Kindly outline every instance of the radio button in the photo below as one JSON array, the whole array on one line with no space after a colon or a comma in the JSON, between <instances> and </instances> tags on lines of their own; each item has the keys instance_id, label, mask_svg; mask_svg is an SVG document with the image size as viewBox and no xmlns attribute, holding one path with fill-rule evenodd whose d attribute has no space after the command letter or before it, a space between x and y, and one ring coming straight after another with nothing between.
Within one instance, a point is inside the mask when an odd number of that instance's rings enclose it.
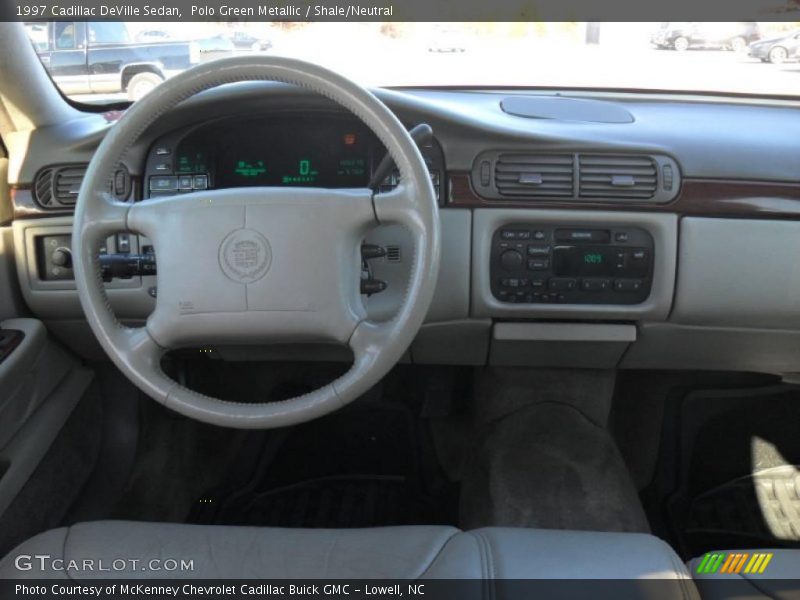
<instances>
[{"instance_id":1,"label":"radio button","mask_svg":"<svg viewBox=\"0 0 800 600\"><path fill-rule=\"evenodd\" d=\"M545 256L549 255L550 251L550 247L546 245L527 245L527 252L528 256Z\"/></svg>"},{"instance_id":2,"label":"radio button","mask_svg":"<svg viewBox=\"0 0 800 600\"><path fill-rule=\"evenodd\" d=\"M642 290L643 286L643 282L638 279L619 279L614 281L614 290L620 292L637 292Z\"/></svg>"},{"instance_id":3,"label":"radio button","mask_svg":"<svg viewBox=\"0 0 800 600\"><path fill-rule=\"evenodd\" d=\"M501 286L509 288L516 288L527 287L528 281L527 279L509 278L505 278L501 280Z\"/></svg>"},{"instance_id":4,"label":"radio button","mask_svg":"<svg viewBox=\"0 0 800 600\"><path fill-rule=\"evenodd\" d=\"M531 287L535 289L542 289L544 288L546 284L546 280L544 279L539 278L535 278L531 280Z\"/></svg>"},{"instance_id":5,"label":"radio button","mask_svg":"<svg viewBox=\"0 0 800 600\"><path fill-rule=\"evenodd\" d=\"M501 239L506 240L527 240L531 239L531 232L527 230L517 230L503 229L500 234Z\"/></svg>"},{"instance_id":6,"label":"radio button","mask_svg":"<svg viewBox=\"0 0 800 600\"><path fill-rule=\"evenodd\" d=\"M538 271L545 271L550 269L550 259L534 259L536 258L527 260L527 266L529 270Z\"/></svg>"},{"instance_id":7,"label":"radio button","mask_svg":"<svg viewBox=\"0 0 800 600\"><path fill-rule=\"evenodd\" d=\"M549 289L555 291L570 291L576 289L577 285L577 280L572 278L551 278L549 281Z\"/></svg>"},{"instance_id":8,"label":"radio button","mask_svg":"<svg viewBox=\"0 0 800 600\"><path fill-rule=\"evenodd\" d=\"M602 278L593 278L589 279L583 279L581 282L581 288L585 291L604 291L610 289L611 284L610 280Z\"/></svg>"}]
</instances>

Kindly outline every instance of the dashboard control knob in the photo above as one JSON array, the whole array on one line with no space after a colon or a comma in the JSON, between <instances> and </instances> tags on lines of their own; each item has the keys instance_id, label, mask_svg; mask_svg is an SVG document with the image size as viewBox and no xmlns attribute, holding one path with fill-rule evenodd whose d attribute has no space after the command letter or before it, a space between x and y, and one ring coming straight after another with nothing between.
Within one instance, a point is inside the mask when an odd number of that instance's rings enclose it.
<instances>
[{"instance_id":1,"label":"dashboard control knob","mask_svg":"<svg viewBox=\"0 0 800 600\"><path fill-rule=\"evenodd\" d=\"M360 281L360 293L369 296L383 291L387 288L387 284L385 281L374 279L365 279Z\"/></svg>"},{"instance_id":2,"label":"dashboard control knob","mask_svg":"<svg viewBox=\"0 0 800 600\"><path fill-rule=\"evenodd\" d=\"M515 250L507 250L501 254L500 259L501 266L508 271L512 271L521 267L523 263L523 257L521 253Z\"/></svg>"},{"instance_id":3,"label":"dashboard control knob","mask_svg":"<svg viewBox=\"0 0 800 600\"><path fill-rule=\"evenodd\" d=\"M387 249L379 245L371 244L363 244L361 247L361 252L362 260L369 260L382 257L387 254Z\"/></svg>"},{"instance_id":4,"label":"dashboard control knob","mask_svg":"<svg viewBox=\"0 0 800 600\"><path fill-rule=\"evenodd\" d=\"M60 247L53 251L51 257L51 261L53 265L70 269L72 266L72 260L71 249L64 247Z\"/></svg>"}]
</instances>

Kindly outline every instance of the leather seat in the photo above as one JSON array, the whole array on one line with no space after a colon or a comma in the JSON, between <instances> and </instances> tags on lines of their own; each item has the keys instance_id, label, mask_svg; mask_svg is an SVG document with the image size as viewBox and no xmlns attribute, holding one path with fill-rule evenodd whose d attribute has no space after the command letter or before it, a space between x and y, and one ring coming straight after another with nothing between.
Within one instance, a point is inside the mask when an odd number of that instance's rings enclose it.
<instances>
[{"instance_id":1,"label":"leather seat","mask_svg":"<svg viewBox=\"0 0 800 600\"><path fill-rule=\"evenodd\" d=\"M686 568L668 545L651 535L637 534L498 528L488 528L465 532L446 526L417 526L343 530L291 529L108 521L83 523L42 533L21 544L0 562L0 578L205 578L267 578L271 579L316 578L474 579L483 578L514 579L522 578L605 579L655 578L672 580L679 597L694 597L694 588ZM141 567L153 558L193 561L193 570L143 571ZM83 559L102 560L107 568L116 560L139 560L138 566L108 571L88 570L81 567ZM66 570L50 568L51 559L63 559ZM49 555L48 561L30 560L34 555Z\"/></svg>"}]
</instances>

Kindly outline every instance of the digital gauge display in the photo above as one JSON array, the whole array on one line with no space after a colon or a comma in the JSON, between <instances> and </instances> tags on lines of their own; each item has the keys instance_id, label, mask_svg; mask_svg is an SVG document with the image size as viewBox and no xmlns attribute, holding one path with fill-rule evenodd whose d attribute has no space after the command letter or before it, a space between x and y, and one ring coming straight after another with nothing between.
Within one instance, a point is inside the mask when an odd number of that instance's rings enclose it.
<instances>
[{"instance_id":1,"label":"digital gauge display","mask_svg":"<svg viewBox=\"0 0 800 600\"><path fill-rule=\"evenodd\" d=\"M277 186L346 188L367 186L369 180L371 151L376 143L375 137L365 126L350 120L289 117L281 120L272 118L240 122L236 126L216 129L208 138L215 149L214 171L216 187ZM200 162L206 158L193 151L193 143L186 143L190 162Z\"/></svg>"}]
</instances>

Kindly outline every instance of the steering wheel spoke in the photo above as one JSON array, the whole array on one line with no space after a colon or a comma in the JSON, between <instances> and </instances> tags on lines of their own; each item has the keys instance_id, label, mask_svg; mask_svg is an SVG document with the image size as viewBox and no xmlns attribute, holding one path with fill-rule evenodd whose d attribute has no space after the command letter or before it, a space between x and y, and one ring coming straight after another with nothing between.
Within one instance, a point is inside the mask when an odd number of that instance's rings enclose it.
<instances>
[{"instance_id":1,"label":"steering wheel spoke","mask_svg":"<svg viewBox=\"0 0 800 600\"><path fill-rule=\"evenodd\" d=\"M157 343L150 335L146 326L133 328L117 324L115 328L109 328L107 338L101 341L114 346L119 354L117 364L122 372L129 377L133 378L140 374L146 374L145 380L139 388L152 398L164 402L172 388L177 384L165 375L161 369L160 362L166 350Z\"/></svg>"},{"instance_id":2,"label":"steering wheel spoke","mask_svg":"<svg viewBox=\"0 0 800 600\"><path fill-rule=\"evenodd\" d=\"M374 201L376 217L381 224L400 224L413 231L424 230L424 225L420 219L420 213L421 201L418 191L414 186L402 182L391 191L375 195ZM430 192L434 194L432 186Z\"/></svg>"},{"instance_id":3,"label":"steering wheel spoke","mask_svg":"<svg viewBox=\"0 0 800 600\"><path fill-rule=\"evenodd\" d=\"M155 243L158 240L159 234L163 229L162 225L163 219L168 218L170 211L169 206L177 203L184 199L177 195L149 199L135 203L130 209L127 220L127 229L145 236Z\"/></svg>"},{"instance_id":4,"label":"steering wheel spoke","mask_svg":"<svg viewBox=\"0 0 800 600\"><path fill-rule=\"evenodd\" d=\"M80 228L75 233L93 250L105 241L108 236L127 229L128 214L132 205L117 200L106 191L95 192L94 206L92 208L92 216L90 220L80 218L79 213L75 222L80 223Z\"/></svg>"}]
</instances>

